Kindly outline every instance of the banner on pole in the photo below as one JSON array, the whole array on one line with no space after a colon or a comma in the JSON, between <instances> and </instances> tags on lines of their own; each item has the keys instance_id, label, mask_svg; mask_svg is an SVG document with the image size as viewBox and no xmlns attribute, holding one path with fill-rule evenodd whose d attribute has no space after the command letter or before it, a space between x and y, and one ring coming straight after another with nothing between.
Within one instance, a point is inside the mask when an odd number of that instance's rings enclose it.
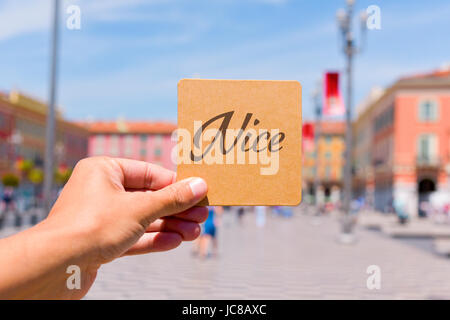
<instances>
[{"instance_id":1,"label":"banner on pole","mask_svg":"<svg viewBox=\"0 0 450 320\"><path fill-rule=\"evenodd\" d=\"M341 94L339 88L339 73L335 72L326 72L324 79L324 99L323 114L330 116L335 116L344 115L345 109Z\"/></svg>"},{"instance_id":2,"label":"banner on pole","mask_svg":"<svg viewBox=\"0 0 450 320\"><path fill-rule=\"evenodd\" d=\"M314 131L314 124L312 123L304 123L303 127L302 128L302 134L303 148L304 152L312 152L314 149Z\"/></svg>"}]
</instances>

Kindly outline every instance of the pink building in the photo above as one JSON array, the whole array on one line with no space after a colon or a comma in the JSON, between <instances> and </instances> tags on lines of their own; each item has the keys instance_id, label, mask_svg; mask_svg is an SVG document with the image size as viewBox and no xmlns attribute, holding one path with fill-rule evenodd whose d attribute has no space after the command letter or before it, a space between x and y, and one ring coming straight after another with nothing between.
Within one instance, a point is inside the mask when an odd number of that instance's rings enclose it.
<instances>
[{"instance_id":1,"label":"pink building","mask_svg":"<svg viewBox=\"0 0 450 320\"><path fill-rule=\"evenodd\" d=\"M176 142L171 140L171 134L177 128L175 124L166 122L138 122L118 120L109 122L91 122L83 123L90 133L88 148L88 155L93 156L106 155L106 156L127 158L145 161L157 164L172 170L176 170L176 165L171 159L171 152Z\"/></svg>"},{"instance_id":2,"label":"pink building","mask_svg":"<svg viewBox=\"0 0 450 320\"><path fill-rule=\"evenodd\" d=\"M433 198L442 203L449 203L450 196L450 69L442 69L433 72L402 78L385 90L380 92L363 107L354 125L354 159L355 175L354 186L356 195L365 197L378 211L387 210L394 200L400 200L410 215L426 216L424 204L432 202Z\"/></svg>"}]
</instances>

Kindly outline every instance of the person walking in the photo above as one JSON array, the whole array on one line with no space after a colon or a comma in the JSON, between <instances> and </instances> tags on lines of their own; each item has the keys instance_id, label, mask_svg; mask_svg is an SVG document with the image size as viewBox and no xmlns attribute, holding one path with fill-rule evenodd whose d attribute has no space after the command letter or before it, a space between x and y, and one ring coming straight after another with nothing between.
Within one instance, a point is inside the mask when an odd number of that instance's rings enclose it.
<instances>
[{"instance_id":1,"label":"person walking","mask_svg":"<svg viewBox=\"0 0 450 320\"><path fill-rule=\"evenodd\" d=\"M264 227L266 222L266 207L264 206L257 206L255 207L256 215L256 225L259 227Z\"/></svg>"},{"instance_id":2,"label":"person walking","mask_svg":"<svg viewBox=\"0 0 450 320\"><path fill-rule=\"evenodd\" d=\"M214 207L210 206L208 209L208 216L204 224L203 233L200 239L200 248L199 253L201 258L205 258L211 255L211 256L216 257L218 253L217 229L220 224L220 219L222 212L222 207ZM209 250L211 246L211 253Z\"/></svg>"},{"instance_id":3,"label":"person walking","mask_svg":"<svg viewBox=\"0 0 450 320\"><path fill-rule=\"evenodd\" d=\"M18 213L16 209L15 199L14 194L14 189L10 187L5 187L2 197L2 203L0 213L0 227L1 229L6 219L6 215L10 212L12 212L17 215Z\"/></svg>"}]
</instances>

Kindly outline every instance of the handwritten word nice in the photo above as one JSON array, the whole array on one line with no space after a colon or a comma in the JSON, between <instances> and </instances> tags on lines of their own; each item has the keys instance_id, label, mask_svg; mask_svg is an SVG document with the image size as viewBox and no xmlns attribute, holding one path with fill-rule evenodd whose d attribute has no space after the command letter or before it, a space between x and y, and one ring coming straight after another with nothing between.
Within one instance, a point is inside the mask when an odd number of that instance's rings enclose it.
<instances>
[{"instance_id":1,"label":"handwritten word nice","mask_svg":"<svg viewBox=\"0 0 450 320\"><path fill-rule=\"evenodd\" d=\"M280 151L283 148L282 143L286 138L286 134L278 129L247 128L254 115L251 113L247 113L240 128L234 129L229 127L230 122L234 114L234 110L215 116L204 123L201 121L194 121L194 136L192 137L191 132L184 128L177 129L172 136L172 140L178 141L172 153L173 160L178 164L205 164L209 165L214 164L242 164L261 165L260 170L260 175L276 175L279 169L279 159ZM255 127L259 125L260 121L256 117L252 123ZM209 128L214 124L217 128Z\"/></svg>"}]
</instances>

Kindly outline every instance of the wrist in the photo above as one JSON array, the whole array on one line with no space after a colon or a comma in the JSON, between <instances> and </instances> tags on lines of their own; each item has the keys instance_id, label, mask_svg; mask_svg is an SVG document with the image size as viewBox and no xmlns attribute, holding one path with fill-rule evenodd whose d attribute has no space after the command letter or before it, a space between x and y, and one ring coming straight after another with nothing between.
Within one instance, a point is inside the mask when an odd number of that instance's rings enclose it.
<instances>
[{"instance_id":1,"label":"wrist","mask_svg":"<svg viewBox=\"0 0 450 320\"><path fill-rule=\"evenodd\" d=\"M94 276L99 266L94 265L93 250L88 250L88 246L83 239L83 233L75 228L55 223L53 219L48 218L39 224L10 238L3 239L0 243L0 252L2 256L0 276L0 297L10 299L66 299L82 297L83 286L80 291L67 286L67 280L72 275L68 271L69 266L76 266L80 269L81 287L85 279Z\"/></svg>"}]
</instances>

